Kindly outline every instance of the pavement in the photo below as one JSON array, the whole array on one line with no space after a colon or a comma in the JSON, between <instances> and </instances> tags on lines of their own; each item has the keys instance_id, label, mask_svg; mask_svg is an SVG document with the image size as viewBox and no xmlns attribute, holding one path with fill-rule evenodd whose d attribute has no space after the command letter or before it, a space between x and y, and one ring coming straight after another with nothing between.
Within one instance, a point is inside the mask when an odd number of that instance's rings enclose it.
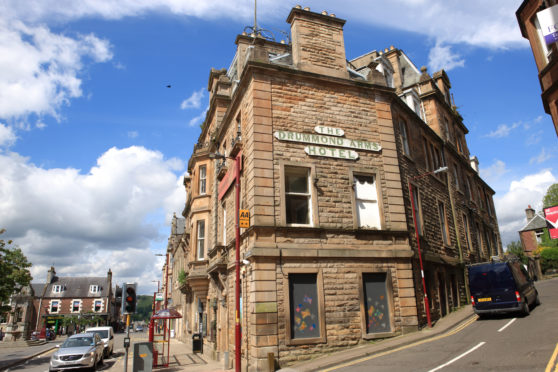
<instances>
[{"instance_id":1,"label":"pavement","mask_svg":"<svg viewBox=\"0 0 558 372\"><path fill-rule=\"evenodd\" d=\"M0 347L0 371L3 371L9 368L22 363L28 360L40 355L53 349L59 344L65 340L65 336L61 336L54 340L46 342L46 344L34 346L8 347Z\"/></svg>"},{"instance_id":2,"label":"pavement","mask_svg":"<svg viewBox=\"0 0 558 372\"><path fill-rule=\"evenodd\" d=\"M432 328L425 327L419 331L375 342L371 344L350 348L324 356L294 364L286 368L281 369L277 372L300 372L319 371L376 354L384 353L397 350L400 348L416 343L423 342L428 339L434 338L452 330L456 330L477 319L477 317L474 313L471 305L466 305L461 308L453 312L442 318L433 324Z\"/></svg>"},{"instance_id":3,"label":"pavement","mask_svg":"<svg viewBox=\"0 0 558 372\"><path fill-rule=\"evenodd\" d=\"M283 372L297 372L318 371L376 354L394 351L402 347L436 337L452 330L458 329L475 320L477 316L473 313L471 305L466 305L434 323L432 328L426 327L419 331L391 338L373 342L294 364L278 371ZM213 372L232 371L224 368L223 362L213 360L203 354L193 354L191 343L185 343L171 338L170 345L169 367L158 367L153 370L160 372L190 371L201 372ZM60 343L60 338L44 345L15 348L0 348L0 371L40 355L55 348L56 344ZM124 366L124 349L116 349L113 358L107 360L101 370L106 371L122 371ZM132 371L133 361L133 346L129 349L128 362L128 368ZM146 336L134 335L132 339L132 343L147 341Z\"/></svg>"}]
</instances>

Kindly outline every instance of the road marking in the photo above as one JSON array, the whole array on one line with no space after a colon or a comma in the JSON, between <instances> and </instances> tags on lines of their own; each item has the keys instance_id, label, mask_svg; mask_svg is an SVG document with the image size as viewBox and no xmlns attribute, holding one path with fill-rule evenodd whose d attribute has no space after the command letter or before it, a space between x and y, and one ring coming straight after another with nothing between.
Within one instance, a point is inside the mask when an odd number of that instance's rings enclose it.
<instances>
[{"instance_id":1,"label":"road marking","mask_svg":"<svg viewBox=\"0 0 558 372\"><path fill-rule=\"evenodd\" d=\"M485 344L485 342L480 342L479 344L462 354L444 364L441 365L427 372L434 372L439 370L451 364L465 356L479 348Z\"/></svg>"},{"instance_id":2,"label":"road marking","mask_svg":"<svg viewBox=\"0 0 558 372\"><path fill-rule=\"evenodd\" d=\"M508 323L498 330L498 332L501 332L515 321L517 320L517 318L513 318L512 320L508 322Z\"/></svg>"},{"instance_id":3,"label":"road marking","mask_svg":"<svg viewBox=\"0 0 558 372\"><path fill-rule=\"evenodd\" d=\"M478 318L478 316L475 316L470 319L459 325L455 328L449 332L444 334L423 340L396 348L361 358L338 365L325 369L321 370L321 372L329 372L337 369L346 367L383 356L409 348L441 339L452 335L457 333L475 322Z\"/></svg>"},{"instance_id":4,"label":"road marking","mask_svg":"<svg viewBox=\"0 0 558 372\"><path fill-rule=\"evenodd\" d=\"M556 358L558 354L558 343L549 361L545 370L545 372L551 372L556 360ZM557 364L555 369L554 367L554 372L558 371L558 366Z\"/></svg>"}]
</instances>

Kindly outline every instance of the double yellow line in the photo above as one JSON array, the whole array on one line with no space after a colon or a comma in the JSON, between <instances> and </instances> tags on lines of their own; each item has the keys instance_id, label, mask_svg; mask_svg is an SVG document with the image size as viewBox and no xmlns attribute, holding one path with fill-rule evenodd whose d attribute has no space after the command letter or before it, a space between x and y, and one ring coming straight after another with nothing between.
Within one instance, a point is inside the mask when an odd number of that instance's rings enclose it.
<instances>
[{"instance_id":1,"label":"double yellow line","mask_svg":"<svg viewBox=\"0 0 558 372\"><path fill-rule=\"evenodd\" d=\"M545 370L545 372L558 372L558 363L556 363L556 361L558 354L558 343L549 361Z\"/></svg>"},{"instance_id":2,"label":"double yellow line","mask_svg":"<svg viewBox=\"0 0 558 372\"><path fill-rule=\"evenodd\" d=\"M441 339L455 334L459 332L476 321L478 318L478 316L473 316L450 331L441 335L419 341L406 345L393 349L376 354L366 357L355 360L333 367L326 369L320 371L327 372L346 367L387 355L396 352L409 348ZM557 349L558 351L558 344Z\"/></svg>"}]
</instances>

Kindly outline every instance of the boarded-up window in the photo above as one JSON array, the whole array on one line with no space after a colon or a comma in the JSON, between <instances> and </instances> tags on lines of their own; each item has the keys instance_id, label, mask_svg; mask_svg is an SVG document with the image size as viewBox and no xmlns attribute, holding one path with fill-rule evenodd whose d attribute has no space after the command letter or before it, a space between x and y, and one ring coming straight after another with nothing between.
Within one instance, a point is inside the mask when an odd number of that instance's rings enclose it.
<instances>
[{"instance_id":1,"label":"boarded-up window","mask_svg":"<svg viewBox=\"0 0 558 372\"><path fill-rule=\"evenodd\" d=\"M363 273L362 277L363 279L364 303L366 327L366 332L368 333L391 332L391 317L387 294L386 281L387 276L386 273Z\"/></svg>"},{"instance_id":2,"label":"boarded-up window","mask_svg":"<svg viewBox=\"0 0 558 372\"><path fill-rule=\"evenodd\" d=\"M359 227L374 228L380 228L381 226L377 192L375 180L375 177L371 175L366 176L360 175L354 177L354 183L356 207L357 212L358 224Z\"/></svg>"},{"instance_id":3,"label":"boarded-up window","mask_svg":"<svg viewBox=\"0 0 558 372\"><path fill-rule=\"evenodd\" d=\"M312 338L320 337L320 324L319 303L317 295L317 274L289 274L289 281L290 311L291 317L290 321L291 329L291 339Z\"/></svg>"}]
</instances>

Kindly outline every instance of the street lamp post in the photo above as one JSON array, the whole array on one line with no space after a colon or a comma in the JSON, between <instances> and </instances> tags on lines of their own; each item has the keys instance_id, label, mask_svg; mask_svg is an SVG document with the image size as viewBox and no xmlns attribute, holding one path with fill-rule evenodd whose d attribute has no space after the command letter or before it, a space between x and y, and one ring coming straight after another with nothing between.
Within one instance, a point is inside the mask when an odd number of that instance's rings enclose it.
<instances>
[{"instance_id":1,"label":"street lamp post","mask_svg":"<svg viewBox=\"0 0 558 372\"><path fill-rule=\"evenodd\" d=\"M427 319L428 327L432 328L430 309L426 286L424 273L424 269L421 250L419 234L417 222L417 218L415 214L415 204L412 186L412 181L425 177L429 175L436 174L447 170L449 168L447 167L442 167L430 172L425 173L417 176L411 177L408 182L410 196L412 207L412 213L415 231L420 266L422 283L424 295L424 303L426 314Z\"/></svg>"},{"instance_id":2,"label":"street lamp post","mask_svg":"<svg viewBox=\"0 0 558 372\"><path fill-rule=\"evenodd\" d=\"M169 285L168 280L168 273L169 259L169 255L167 251L166 256L166 264L165 282L165 286L164 305L164 309L167 309L167 305L168 285ZM166 255L160 254L154 254L157 256L164 256Z\"/></svg>"},{"instance_id":3,"label":"street lamp post","mask_svg":"<svg viewBox=\"0 0 558 372\"><path fill-rule=\"evenodd\" d=\"M235 162L235 371L240 372L241 368L241 341L240 318L240 228L239 221L240 199L240 166L241 156L239 155L233 158ZM226 156L218 153L211 153L209 158L218 159L226 159Z\"/></svg>"}]
</instances>

